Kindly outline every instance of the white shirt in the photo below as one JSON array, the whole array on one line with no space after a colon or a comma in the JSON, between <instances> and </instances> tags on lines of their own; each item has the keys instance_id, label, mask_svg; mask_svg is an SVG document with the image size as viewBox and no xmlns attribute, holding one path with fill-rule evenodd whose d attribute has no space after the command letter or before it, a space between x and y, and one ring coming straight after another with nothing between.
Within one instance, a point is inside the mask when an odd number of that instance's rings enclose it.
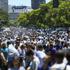
<instances>
[{"instance_id":1,"label":"white shirt","mask_svg":"<svg viewBox=\"0 0 70 70\"><path fill-rule=\"evenodd\" d=\"M21 66L18 70L25 70L24 67Z\"/></svg>"},{"instance_id":2,"label":"white shirt","mask_svg":"<svg viewBox=\"0 0 70 70\"><path fill-rule=\"evenodd\" d=\"M63 62L63 63L67 64L68 62L66 58L67 57L64 57Z\"/></svg>"},{"instance_id":3,"label":"white shirt","mask_svg":"<svg viewBox=\"0 0 70 70\"><path fill-rule=\"evenodd\" d=\"M70 65L67 65L66 70L70 70Z\"/></svg>"},{"instance_id":4,"label":"white shirt","mask_svg":"<svg viewBox=\"0 0 70 70\"><path fill-rule=\"evenodd\" d=\"M43 51L37 51L36 54L40 61L39 67L42 67L43 63L44 65L43 58L47 56L46 55Z\"/></svg>"},{"instance_id":5,"label":"white shirt","mask_svg":"<svg viewBox=\"0 0 70 70\"><path fill-rule=\"evenodd\" d=\"M37 56L42 59L47 55L42 51L36 51Z\"/></svg>"},{"instance_id":6,"label":"white shirt","mask_svg":"<svg viewBox=\"0 0 70 70\"><path fill-rule=\"evenodd\" d=\"M50 66L50 70L64 70L64 69L66 65L66 64L63 63L59 64L55 63L51 68Z\"/></svg>"},{"instance_id":7,"label":"white shirt","mask_svg":"<svg viewBox=\"0 0 70 70\"><path fill-rule=\"evenodd\" d=\"M11 44L10 44L8 48L9 52L8 51L8 55L13 56L15 54L17 56L19 56L19 53L17 49Z\"/></svg>"},{"instance_id":8,"label":"white shirt","mask_svg":"<svg viewBox=\"0 0 70 70\"><path fill-rule=\"evenodd\" d=\"M30 66L30 70L38 70L38 65L39 67L40 62L37 56L34 56L34 58L32 62L31 60Z\"/></svg>"},{"instance_id":9,"label":"white shirt","mask_svg":"<svg viewBox=\"0 0 70 70\"><path fill-rule=\"evenodd\" d=\"M25 49L21 50L23 49L19 48L18 47L18 51L21 56L24 57L25 57ZM23 55L21 55L21 54L22 54Z\"/></svg>"}]
</instances>

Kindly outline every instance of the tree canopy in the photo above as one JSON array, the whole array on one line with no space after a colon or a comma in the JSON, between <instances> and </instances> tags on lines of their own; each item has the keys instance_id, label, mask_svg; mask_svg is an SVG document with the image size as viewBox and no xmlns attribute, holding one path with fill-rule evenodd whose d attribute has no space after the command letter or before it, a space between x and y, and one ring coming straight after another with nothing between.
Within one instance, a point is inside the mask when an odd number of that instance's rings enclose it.
<instances>
[{"instance_id":1,"label":"tree canopy","mask_svg":"<svg viewBox=\"0 0 70 70\"><path fill-rule=\"evenodd\" d=\"M53 5L53 1L52 1L47 4L41 4L39 8L39 9L34 10L28 13L20 13L20 14L16 21L20 24L18 25L25 26L32 26L30 27L34 26L38 28L42 28L51 27L61 27L61 26L65 27L66 25L66 27L70 26L70 1L60 0L59 1L59 7L58 8L54 8Z\"/></svg>"},{"instance_id":2,"label":"tree canopy","mask_svg":"<svg viewBox=\"0 0 70 70\"><path fill-rule=\"evenodd\" d=\"M5 25L7 25L8 19L8 13L4 11L1 9L0 10L0 28Z\"/></svg>"},{"instance_id":3,"label":"tree canopy","mask_svg":"<svg viewBox=\"0 0 70 70\"><path fill-rule=\"evenodd\" d=\"M8 19L8 13L3 11L4 10L0 9L0 19L4 20Z\"/></svg>"}]
</instances>

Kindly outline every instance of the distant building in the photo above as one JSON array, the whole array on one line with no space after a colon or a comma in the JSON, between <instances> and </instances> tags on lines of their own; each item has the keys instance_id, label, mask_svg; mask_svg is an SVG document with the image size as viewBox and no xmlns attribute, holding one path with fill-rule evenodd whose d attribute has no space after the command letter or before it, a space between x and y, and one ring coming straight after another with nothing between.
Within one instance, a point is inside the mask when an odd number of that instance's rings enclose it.
<instances>
[{"instance_id":1,"label":"distant building","mask_svg":"<svg viewBox=\"0 0 70 70\"><path fill-rule=\"evenodd\" d=\"M46 0L31 0L31 3L32 9L38 9L40 5L41 4L46 3Z\"/></svg>"},{"instance_id":2,"label":"distant building","mask_svg":"<svg viewBox=\"0 0 70 70\"><path fill-rule=\"evenodd\" d=\"M19 15L20 13L24 13L24 12L28 13L28 12L32 11L32 8L28 6L11 6L9 5L8 9L9 19L16 19Z\"/></svg>"},{"instance_id":3,"label":"distant building","mask_svg":"<svg viewBox=\"0 0 70 70\"><path fill-rule=\"evenodd\" d=\"M0 9L1 9L6 12L8 12L8 0L0 0Z\"/></svg>"}]
</instances>

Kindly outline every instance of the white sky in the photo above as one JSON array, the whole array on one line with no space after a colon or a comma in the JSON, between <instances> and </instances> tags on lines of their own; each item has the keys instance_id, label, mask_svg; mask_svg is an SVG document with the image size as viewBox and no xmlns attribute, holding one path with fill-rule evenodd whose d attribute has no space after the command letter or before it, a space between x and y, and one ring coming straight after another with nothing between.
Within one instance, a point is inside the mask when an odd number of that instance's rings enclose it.
<instances>
[{"instance_id":1,"label":"white sky","mask_svg":"<svg viewBox=\"0 0 70 70\"><path fill-rule=\"evenodd\" d=\"M23 5L27 6L31 6L31 0L8 0L9 5L14 5L19 6ZM51 0L46 0L46 3L50 1Z\"/></svg>"}]
</instances>

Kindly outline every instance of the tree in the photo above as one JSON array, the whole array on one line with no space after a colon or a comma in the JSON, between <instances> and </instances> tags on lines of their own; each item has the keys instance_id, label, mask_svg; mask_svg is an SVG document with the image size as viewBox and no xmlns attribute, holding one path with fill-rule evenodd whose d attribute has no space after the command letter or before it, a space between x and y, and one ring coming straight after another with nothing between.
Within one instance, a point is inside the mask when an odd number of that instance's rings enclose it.
<instances>
[{"instance_id":1,"label":"tree","mask_svg":"<svg viewBox=\"0 0 70 70\"><path fill-rule=\"evenodd\" d=\"M34 26L38 28L46 28L47 26L50 27L66 27L70 26L70 2L68 1L60 0L59 3L59 7L58 8L54 8L53 5L53 1L52 1L47 4L41 4L39 8L39 9L34 10L28 13L21 13L18 18L17 21L19 24L20 25L26 26L30 26L30 27Z\"/></svg>"},{"instance_id":2,"label":"tree","mask_svg":"<svg viewBox=\"0 0 70 70\"><path fill-rule=\"evenodd\" d=\"M52 2L48 4L49 10L48 15L46 17L48 26L51 27L61 27L61 26L65 27L70 26L70 22L69 24L70 20L69 21L70 17L70 2L69 1L65 1L61 0L59 2L59 7L57 8L53 8L51 5Z\"/></svg>"},{"instance_id":3,"label":"tree","mask_svg":"<svg viewBox=\"0 0 70 70\"><path fill-rule=\"evenodd\" d=\"M17 22L16 23L21 26L27 26L28 22L27 17L27 13L20 13L18 19L17 17Z\"/></svg>"},{"instance_id":4,"label":"tree","mask_svg":"<svg viewBox=\"0 0 70 70\"><path fill-rule=\"evenodd\" d=\"M0 10L0 27L5 26L3 25L7 25L8 19L8 13L4 11L1 9Z\"/></svg>"}]
</instances>

